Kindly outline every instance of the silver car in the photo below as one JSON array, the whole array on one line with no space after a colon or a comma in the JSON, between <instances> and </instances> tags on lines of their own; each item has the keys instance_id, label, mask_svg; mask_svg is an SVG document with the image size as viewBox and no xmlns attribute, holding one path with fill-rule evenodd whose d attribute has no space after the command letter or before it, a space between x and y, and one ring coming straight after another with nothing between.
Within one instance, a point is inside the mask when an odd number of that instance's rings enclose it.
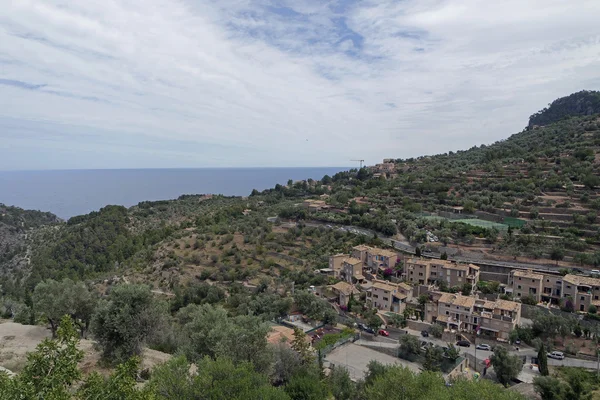
<instances>
[{"instance_id":1,"label":"silver car","mask_svg":"<svg viewBox=\"0 0 600 400\"><path fill-rule=\"evenodd\" d=\"M563 352L558 351L554 351L550 353L549 352L547 356L550 358L556 359L559 360L563 360L565 357Z\"/></svg>"},{"instance_id":2,"label":"silver car","mask_svg":"<svg viewBox=\"0 0 600 400\"><path fill-rule=\"evenodd\" d=\"M492 349L490 345L486 344L478 344L476 347L476 349L480 350L491 351Z\"/></svg>"}]
</instances>

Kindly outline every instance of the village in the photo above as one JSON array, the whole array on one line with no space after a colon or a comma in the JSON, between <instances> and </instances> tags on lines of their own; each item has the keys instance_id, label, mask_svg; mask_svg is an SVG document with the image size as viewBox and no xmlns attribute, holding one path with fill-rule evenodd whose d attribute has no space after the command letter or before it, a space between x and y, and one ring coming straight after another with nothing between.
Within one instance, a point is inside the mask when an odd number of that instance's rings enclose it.
<instances>
[{"instance_id":1,"label":"village","mask_svg":"<svg viewBox=\"0 0 600 400\"><path fill-rule=\"evenodd\" d=\"M479 265L410 256L385 248L358 245L348 254L330 255L328 267L318 271L338 282L333 284L309 288L312 294L327 301L338 313L338 327L313 321L301 312L292 313L283 323L291 327L302 328L319 354L324 353L325 366L341 365L347 369L355 380L361 379L367 370L369 362L373 360L386 364L401 364L415 371L428 370L427 360L430 349L439 349L440 356L439 369L449 381L460 376L475 380L494 374L489 362L494 347L501 346L523 359L523 368L516 381L531 388L534 376L539 375L537 351L514 336L520 326L532 325L531 316L538 312L570 314L576 319L595 311L600 302L600 278L569 274L562 276L555 273L542 274L525 269L513 269L506 278L508 284L481 281ZM567 356L565 351L548 351L550 365L576 366L597 369L594 354L575 353ZM273 344L287 334L291 342L294 333L290 328L276 327L269 339ZM329 335L337 335L338 343L327 342L327 346L319 346L318 342ZM418 343L418 347L411 356L406 351L412 341ZM348 332L348 325L353 328L353 335L341 335L341 331ZM495 288L495 293L483 289L489 284ZM524 309L529 318L523 317Z\"/></svg>"}]
</instances>

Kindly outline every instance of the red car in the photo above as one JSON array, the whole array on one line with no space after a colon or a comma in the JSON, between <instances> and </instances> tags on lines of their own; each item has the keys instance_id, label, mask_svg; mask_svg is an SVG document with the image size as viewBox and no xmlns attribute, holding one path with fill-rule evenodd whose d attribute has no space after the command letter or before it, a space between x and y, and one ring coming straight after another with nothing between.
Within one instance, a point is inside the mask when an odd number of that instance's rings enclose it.
<instances>
[{"instance_id":1,"label":"red car","mask_svg":"<svg viewBox=\"0 0 600 400\"><path fill-rule=\"evenodd\" d=\"M389 332L383 329L380 329L378 332L378 334L382 336L387 336L385 337L389 336Z\"/></svg>"}]
</instances>

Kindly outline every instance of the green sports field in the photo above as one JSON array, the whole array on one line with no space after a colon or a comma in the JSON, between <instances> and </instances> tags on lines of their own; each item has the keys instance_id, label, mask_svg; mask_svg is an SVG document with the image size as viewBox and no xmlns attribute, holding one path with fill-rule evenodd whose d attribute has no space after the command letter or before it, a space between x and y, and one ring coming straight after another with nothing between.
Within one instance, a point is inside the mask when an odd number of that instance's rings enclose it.
<instances>
[{"instance_id":1,"label":"green sports field","mask_svg":"<svg viewBox=\"0 0 600 400\"><path fill-rule=\"evenodd\" d=\"M484 228L491 228L495 227L497 229L502 231L507 230L508 230L508 225L493 222L479 219L460 219L458 220L454 220L451 222L461 222L467 224Z\"/></svg>"}]
</instances>

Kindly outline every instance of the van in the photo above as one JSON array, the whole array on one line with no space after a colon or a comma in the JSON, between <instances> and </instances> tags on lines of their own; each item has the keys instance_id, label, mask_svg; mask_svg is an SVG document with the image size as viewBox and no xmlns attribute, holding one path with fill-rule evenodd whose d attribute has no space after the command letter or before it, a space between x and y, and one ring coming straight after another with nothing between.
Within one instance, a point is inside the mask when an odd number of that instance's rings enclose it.
<instances>
[{"instance_id":1,"label":"van","mask_svg":"<svg viewBox=\"0 0 600 400\"><path fill-rule=\"evenodd\" d=\"M550 353L549 352L548 357L551 358L559 360L563 360L565 357L563 353L563 352L558 351L554 351Z\"/></svg>"},{"instance_id":2,"label":"van","mask_svg":"<svg viewBox=\"0 0 600 400\"><path fill-rule=\"evenodd\" d=\"M591 274L594 275L600 275L600 270L591 270Z\"/></svg>"}]
</instances>

